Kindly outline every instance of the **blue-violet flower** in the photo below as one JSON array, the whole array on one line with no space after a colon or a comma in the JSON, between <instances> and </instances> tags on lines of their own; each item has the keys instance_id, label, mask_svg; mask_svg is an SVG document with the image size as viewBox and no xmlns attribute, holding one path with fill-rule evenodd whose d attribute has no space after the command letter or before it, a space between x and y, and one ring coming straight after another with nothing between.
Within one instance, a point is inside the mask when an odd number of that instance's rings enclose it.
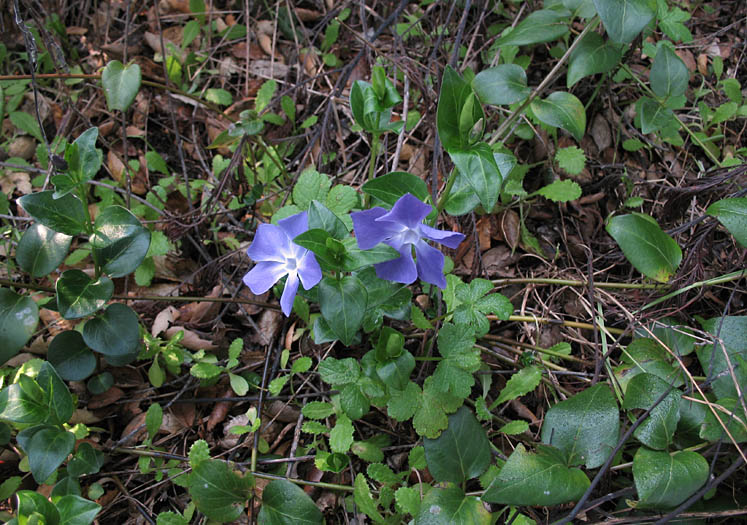
<instances>
[{"instance_id":1,"label":"blue-violet flower","mask_svg":"<svg viewBox=\"0 0 747 525\"><path fill-rule=\"evenodd\" d=\"M254 236L254 240L247 250L247 255L257 263L242 279L255 295L263 294L284 276L288 275L281 299L281 308L286 317L290 314L300 281L306 291L316 285L322 278L321 269L313 253L292 241L295 237L308 230L307 212L302 212L278 221L278 225L268 224L260 224Z\"/></svg>"},{"instance_id":2,"label":"blue-violet flower","mask_svg":"<svg viewBox=\"0 0 747 525\"><path fill-rule=\"evenodd\" d=\"M421 223L434 207L424 203L408 192L398 200L390 211L377 207L351 214L358 246L362 250L370 249L382 242L398 250L402 256L392 260L375 264L376 275L382 279L408 284L414 282L417 278L442 288L446 288L446 281L443 274L444 256L439 250L427 244L424 239L434 241L453 249L457 247L466 236L460 233L439 230ZM413 261L412 250L414 246L417 261Z\"/></svg>"}]
</instances>

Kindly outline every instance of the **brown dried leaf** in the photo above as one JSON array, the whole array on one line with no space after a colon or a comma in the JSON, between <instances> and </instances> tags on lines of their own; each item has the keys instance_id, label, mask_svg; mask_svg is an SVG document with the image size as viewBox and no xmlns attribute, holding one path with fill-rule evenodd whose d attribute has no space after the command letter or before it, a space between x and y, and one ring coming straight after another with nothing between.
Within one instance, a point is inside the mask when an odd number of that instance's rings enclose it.
<instances>
[{"instance_id":1,"label":"brown dried leaf","mask_svg":"<svg viewBox=\"0 0 747 525\"><path fill-rule=\"evenodd\" d=\"M171 406L171 411L178 420L180 425L184 428L190 428L194 423L196 412L195 404L191 403L177 403Z\"/></svg>"},{"instance_id":2,"label":"brown dried leaf","mask_svg":"<svg viewBox=\"0 0 747 525\"><path fill-rule=\"evenodd\" d=\"M504 211L499 220L499 230L504 240L512 250L517 247L520 239L520 232L521 224L519 215L512 208Z\"/></svg>"},{"instance_id":3,"label":"brown dried leaf","mask_svg":"<svg viewBox=\"0 0 747 525\"><path fill-rule=\"evenodd\" d=\"M274 400L265 407L265 413L277 421L285 423L295 423L298 419L300 412L298 409L281 400Z\"/></svg>"},{"instance_id":4,"label":"brown dried leaf","mask_svg":"<svg viewBox=\"0 0 747 525\"><path fill-rule=\"evenodd\" d=\"M126 438L128 438L121 443L127 443L133 441L137 442L142 440L147 434L147 430L145 427L146 412L141 412L132 418L123 431L120 437L120 441Z\"/></svg>"},{"instance_id":5,"label":"brown dried leaf","mask_svg":"<svg viewBox=\"0 0 747 525\"><path fill-rule=\"evenodd\" d=\"M491 246L491 231L490 216L483 216L476 224L476 230L478 237L478 241L481 252L487 251Z\"/></svg>"},{"instance_id":6,"label":"brown dried leaf","mask_svg":"<svg viewBox=\"0 0 747 525\"><path fill-rule=\"evenodd\" d=\"M25 172L10 172L0 176L0 188L6 195L10 195L15 191L23 195L28 194L32 192L32 187L29 174Z\"/></svg>"},{"instance_id":7,"label":"brown dried leaf","mask_svg":"<svg viewBox=\"0 0 747 525\"><path fill-rule=\"evenodd\" d=\"M68 423L74 425L80 423L87 425L91 425L98 422L102 421L103 418L97 416L92 412L87 409L83 408L77 408L74 412L71 418Z\"/></svg>"},{"instance_id":8,"label":"brown dried leaf","mask_svg":"<svg viewBox=\"0 0 747 525\"><path fill-rule=\"evenodd\" d=\"M124 391L116 386L112 386L109 390L101 394L93 396L89 401L87 405L89 409L99 409L113 404L124 396Z\"/></svg>"},{"instance_id":9,"label":"brown dried leaf","mask_svg":"<svg viewBox=\"0 0 747 525\"><path fill-rule=\"evenodd\" d=\"M198 302L188 303L180 308L181 319L183 323L199 323L205 319L210 320L214 319L220 310L220 302L200 301ZM219 284L213 288L206 298L219 298L223 293L223 286Z\"/></svg>"},{"instance_id":10,"label":"brown dried leaf","mask_svg":"<svg viewBox=\"0 0 747 525\"><path fill-rule=\"evenodd\" d=\"M599 151L603 151L604 150L612 145L612 138L609 124L602 114L597 113L594 118L591 129L591 135Z\"/></svg>"},{"instance_id":11,"label":"brown dried leaf","mask_svg":"<svg viewBox=\"0 0 747 525\"><path fill-rule=\"evenodd\" d=\"M312 22L317 20L323 16L321 12L314 10L304 8L296 7L295 12L300 21L305 22Z\"/></svg>"},{"instance_id":12,"label":"brown dried leaf","mask_svg":"<svg viewBox=\"0 0 747 525\"><path fill-rule=\"evenodd\" d=\"M206 429L211 432L217 425L225 420L231 407L233 406L234 402L230 401L223 401L215 404L206 424ZM232 389L227 389L221 397L233 397L234 394Z\"/></svg>"},{"instance_id":13,"label":"brown dried leaf","mask_svg":"<svg viewBox=\"0 0 747 525\"><path fill-rule=\"evenodd\" d=\"M259 332L252 334L251 340L261 345L269 345L273 343L282 323L283 316L279 311L267 309L262 312L258 324Z\"/></svg>"},{"instance_id":14,"label":"brown dried leaf","mask_svg":"<svg viewBox=\"0 0 747 525\"><path fill-rule=\"evenodd\" d=\"M210 351L214 350L218 347L210 341L203 339L195 332L178 326L172 326L166 330L165 336L169 339L181 331L184 331L184 335L180 343L181 345L190 350L198 350L202 349Z\"/></svg>"},{"instance_id":15,"label":"brown dried leaf","mask_svg":"<svg viewBox=\"0 0 747 525\"><path fill-rule=\"evenodd\" d=\"M162 332L168 329L174 322L180 318L180 314L179 310L172 306L169 306L157 314L153 322L151 333L153 337L155 337Z\"/></svg>"}]
</instances>

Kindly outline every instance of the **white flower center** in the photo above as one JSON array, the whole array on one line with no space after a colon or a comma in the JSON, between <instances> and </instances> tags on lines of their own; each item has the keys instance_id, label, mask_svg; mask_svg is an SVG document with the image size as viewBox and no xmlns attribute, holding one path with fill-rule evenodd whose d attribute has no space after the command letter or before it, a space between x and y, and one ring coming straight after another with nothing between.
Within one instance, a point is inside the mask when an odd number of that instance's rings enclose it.
<instances>
[{"instance_id":1,"label":"white flower center","mask_svg":"<svg viewBox=\"0 0 747 525\"><path fill-rule=\"evenodd\" d=\"M402 245L407 244L416 244L420 240L421 236L419 232L415 229L409 228L405 228L404 230L398 233L395 237Z\"/></svg>"},{"instance_id":2,"label":"white flower center","mask_svg":"<svg viewBox=\"0 0 747 525\"><path fill-rule=\"evenodd\" d=\"M297 261L296 259L291 257L286 259L286 269L290 272L296 271L297 267Z\"/></svg>"}]
</instances>

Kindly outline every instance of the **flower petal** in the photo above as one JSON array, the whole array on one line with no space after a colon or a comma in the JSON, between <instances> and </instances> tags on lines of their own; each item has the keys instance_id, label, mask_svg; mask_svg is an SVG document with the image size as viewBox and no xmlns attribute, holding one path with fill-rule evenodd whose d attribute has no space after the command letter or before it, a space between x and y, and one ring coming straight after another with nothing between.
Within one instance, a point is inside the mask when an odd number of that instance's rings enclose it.
<instances>
[{"instance_id":1,"label":"flower petal","mask_svg":"<svg viewBox=\"0 0 747 525\"><path fill-rule=\"evenodd\" d=\"M417 279L418 273L412 257L411 249L411 245L406 245L400 250L401 256L392 260L380 263L374 265L377 276L381 279L407 284L411 284Z\"/></svg>"},{"instance_id":2,"label":"flower petal","mask_svg":"<svg viewBox=\"0 0 747 525\"><path fill-rule=\"evenodd\" d=\"M247 255L256 262L267 261L283 262L288 254L291 252L290 240L287 235L280 227L270 224L260 224L257 229L254 236L254 240L247 250Z\"/></svg>"},{"instance_id":3,"label":"flower petal","mask_svg":"<svg viewBox=\"0 0 747 525\"><path fill-rule=\"evenodd\" d=\"M308 230L308 221L307 212L304 211L294 215L278 221L278 225L288 236L291 240Z\"/></svg>"},{"instance_id":4,"label":"flower petal","mask_svg":"<svg viewBox=\"0 0 747 525\"><path fill-rule=\"evenodd\" d=\"M306 252L299 261L298 266L298 273L304 289L308 290L317 284L322 278L322 272L313 252L306 250Z\"/></svg>"},{"instance_id":5,"label":"flower petal","mask_svg":"<svg viewBox=\"0 0 747 525\"><path fill-rule=\"evenodd\" d=\"M455 232L440 230L431 227L424 224L421 224L419 228L422 236L426 238L444 245L455 250L464 239L465 235Z\"/></svg>"},{"instance_id":6,"label":"flower petal","mask_svg":"<svg viewBox=\"0 0 747 525\"><path fill-rule=\"evenodd\" d=\"M298 274L295 272L291 272L288 276L281 298L280 305L281 303L281 309L285 316L288 317L292 310L294 299L298 290L299 282Z\"/></svg>"},{"instance_id":7,"label":"flower petal","mask_svg":"<svg viewBox=\"0 0 747 525\"><path fill-rule=\"evenodd\" d=\"M272 261L261 261L254 266L243 278L243 282L248 286L255 295L261 295L267 291L279 280L288 273L284 263Z\"/></svg>"},{"instance_id":8,"label":"flower petal","mask_svg":"<svg viewBox=\"0 0 747 525\"><path fill-rule=\"evenodd\" d=\"M377 223L388 222L392 222L414 229L420 224L425 217L432 211L433 207L424 203L408 192L396 201L391 211L377 219Z\"/></svg>"},{"instance_id":9,"label":"flower petal","mask_svg":"<svg viewBox=\"0 0 747 525\"><path fill-rule=\"evenodd\" d=\"M418 275L421 280L437 286L442 289L446 289L446 280L443 273L444 257L440 250L430 246L423 241L421 241L415 244L415 248L417 259L417 271Z\"/></svg>"},{"instance_id":10,"label":"flower petal","mask_svg":"<svg viewBox=\"0 0 747 525\"><path fill-rule=\"evenodd\" d=\"M401 229L397 225L377 222L376 219L386 214L386 209L379 207L370 208L372 209L350 213L353 223L358 247L362 250L370 249L388 238Z\"/></svg>"}]
</instances>

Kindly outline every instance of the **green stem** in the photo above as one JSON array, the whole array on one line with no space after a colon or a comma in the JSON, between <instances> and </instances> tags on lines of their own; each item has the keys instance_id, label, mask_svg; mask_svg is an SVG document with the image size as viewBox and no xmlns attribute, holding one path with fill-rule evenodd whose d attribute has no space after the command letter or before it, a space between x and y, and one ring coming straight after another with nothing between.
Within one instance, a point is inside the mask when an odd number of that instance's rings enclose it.
<instances>
[{"instance_id":1,"label":"green stem","mask_svg":"<svg viewBox=\"0 0 747 525\"><path fill-rule=\"evenodd\" d=\"M434 222L443 210L450 194L452 188L454 184L458 173L456 167L449 176L445 187L440 198L439 199L437 205L437 213Z\"/></svg>"},{"instance_id":2,"label":"green stem","mask_svg":"<svg viewBox=\"0 0 747 525\"><path fill-rule=\"evenodd\" d=\"M501 286L505 286L513 284L541 284L565 286L576 286L583 287L588 286L588 282L580 280L572 280L545 278L514 278L510 279L496 279L491 281L496 287ZM594 287L599 288L622 289L655 289L668 288L668 285L662 284L656 284L646 283L642 284L632 283L598 282L594 282Z\"/></svg>"}]
</instances>

